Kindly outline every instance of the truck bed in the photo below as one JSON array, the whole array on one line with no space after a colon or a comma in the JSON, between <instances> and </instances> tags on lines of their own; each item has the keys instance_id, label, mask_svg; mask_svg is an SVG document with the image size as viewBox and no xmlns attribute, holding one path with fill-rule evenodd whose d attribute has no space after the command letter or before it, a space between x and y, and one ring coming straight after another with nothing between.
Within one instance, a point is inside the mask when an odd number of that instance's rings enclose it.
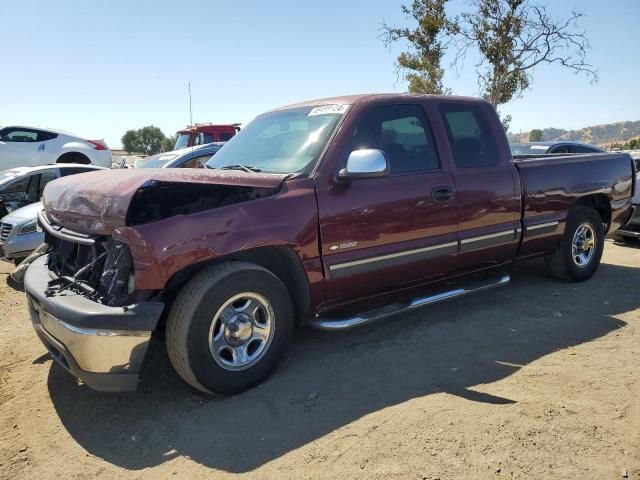
<instances>
[{"instance_id":1,"label":"truck bed","mask_svg":"<svg viewBox=\"0 0 640 480\"><path fill-rule=\"evenodd\" d=\"M632 158L627 153L612 153L610 154L586 154L562 156L550 155L522 158L514 157L514 164L519 172L522 195L522 219L524 231L530 225L539 225L549 222L557 222L562 225L571 206L576 203L576 198L588 195L596 198L594 208L599 209L597 200L601 198L603 207L610 203L611 207L608 230L614 230L627 222L634 189L634 170ZM548 243L525 236L520 251L520 257L532 255L549 247ZM556 233L557 240L564 229L559 229Z\"/></svg>"}]
</instances>

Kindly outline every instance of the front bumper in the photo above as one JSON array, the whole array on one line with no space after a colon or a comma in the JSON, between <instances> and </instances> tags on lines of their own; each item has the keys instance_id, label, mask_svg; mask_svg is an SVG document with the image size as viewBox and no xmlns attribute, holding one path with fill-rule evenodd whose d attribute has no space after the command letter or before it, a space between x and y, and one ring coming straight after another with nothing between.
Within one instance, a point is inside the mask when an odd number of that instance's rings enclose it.
<instances>
[{"instance_id":1,"label":"front bumper","mask_svg":"<svg viewBox=\"0 0 640 480\"><path fill-rule=\"evenodd\" d=\"M39 337L52 356L59 364L94 390L105 391L130 391L136 389L140 371L148 346L152 332L155 328L165 305L159 302L143 302L125 307L111 307L93 301L80 294L68 290L49 297L45 295L48 283L53 277L46 264L48 256L46 255L34 261L27 270L24 285L33 326Z\"/></svg>"}]
</instances>

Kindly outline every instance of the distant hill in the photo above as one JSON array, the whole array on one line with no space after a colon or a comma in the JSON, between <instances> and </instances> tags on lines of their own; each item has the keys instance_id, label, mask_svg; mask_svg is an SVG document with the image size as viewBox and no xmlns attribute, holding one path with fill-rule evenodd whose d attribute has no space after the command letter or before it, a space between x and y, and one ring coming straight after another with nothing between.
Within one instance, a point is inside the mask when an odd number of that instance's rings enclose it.
<instances>
[{"instance_id":1,"label":"distant hill","mask_svg":"<svg viewBox=\"0 0 640 480\"><path fill-rule=\"evenodd\" d=\"M640 136L640 121L626 121L616 123L591 126L576 130L569 130L554 128L548 128L542 129L544 141L568 140L577 141L599 145L607 145L614 142L625 142L633 138ZM515 143L529 141L529 132L521 133L508 133L509 141Z\"/></svg>"}]
</instances>

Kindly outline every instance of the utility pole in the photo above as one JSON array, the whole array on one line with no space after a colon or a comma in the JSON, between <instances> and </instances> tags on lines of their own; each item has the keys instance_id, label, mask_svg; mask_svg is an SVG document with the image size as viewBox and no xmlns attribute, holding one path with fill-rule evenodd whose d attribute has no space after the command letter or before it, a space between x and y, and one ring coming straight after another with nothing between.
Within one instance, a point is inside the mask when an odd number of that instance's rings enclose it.
<instances>
[{"instance_id":1,"label":"utility pole","mask_svg":"<svg viewBox=\"0 0 640 480\"><path fill-rule=\"evenodd\" d=\"M190 81L188 84L189 102L189 114L190 120L189 125L193 125L192 103L192 99L191 92Z\"/></svg>"}]
</instances>

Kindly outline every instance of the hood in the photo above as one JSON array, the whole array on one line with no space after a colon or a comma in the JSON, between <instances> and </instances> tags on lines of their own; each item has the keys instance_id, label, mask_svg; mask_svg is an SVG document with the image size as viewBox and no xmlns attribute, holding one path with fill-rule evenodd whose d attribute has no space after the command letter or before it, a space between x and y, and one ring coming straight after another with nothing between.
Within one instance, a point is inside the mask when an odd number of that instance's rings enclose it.
<instances>
[{"instance_id":1,"label":"hood","mask_svg":"<svg viewBox=\"0 0 640 480\"><path fill-rule=\"evenodd\" d=\"M37 218L37 214L44 208L42 202L37 202L12 211L4 218L10 218L8 217L24 220L34 220Z\"/></svg>"},{"instance_id":2,"label":"hood","mask_svg":"<svg viewBox=\"0 0 640 480\"><path fill-rule=\"evenodd\" d=\"M210 190L216 190L214 186L220 186L220 190L229 191L229 186L245 187L275 191L280 188L287 175L283 174L250 173L232 170L184 169L118 169L92 172L77 176L68 176L48 183L44 190L43 201L45 212L56 223L72 230L88 234L108 235L116 228L126 225L127 214L132 200L138 192L147 190L155 185L172 186L176 190L188 191L187 185L199 186L201 191L208 185Z\"/></svg>"}]
</instances>

